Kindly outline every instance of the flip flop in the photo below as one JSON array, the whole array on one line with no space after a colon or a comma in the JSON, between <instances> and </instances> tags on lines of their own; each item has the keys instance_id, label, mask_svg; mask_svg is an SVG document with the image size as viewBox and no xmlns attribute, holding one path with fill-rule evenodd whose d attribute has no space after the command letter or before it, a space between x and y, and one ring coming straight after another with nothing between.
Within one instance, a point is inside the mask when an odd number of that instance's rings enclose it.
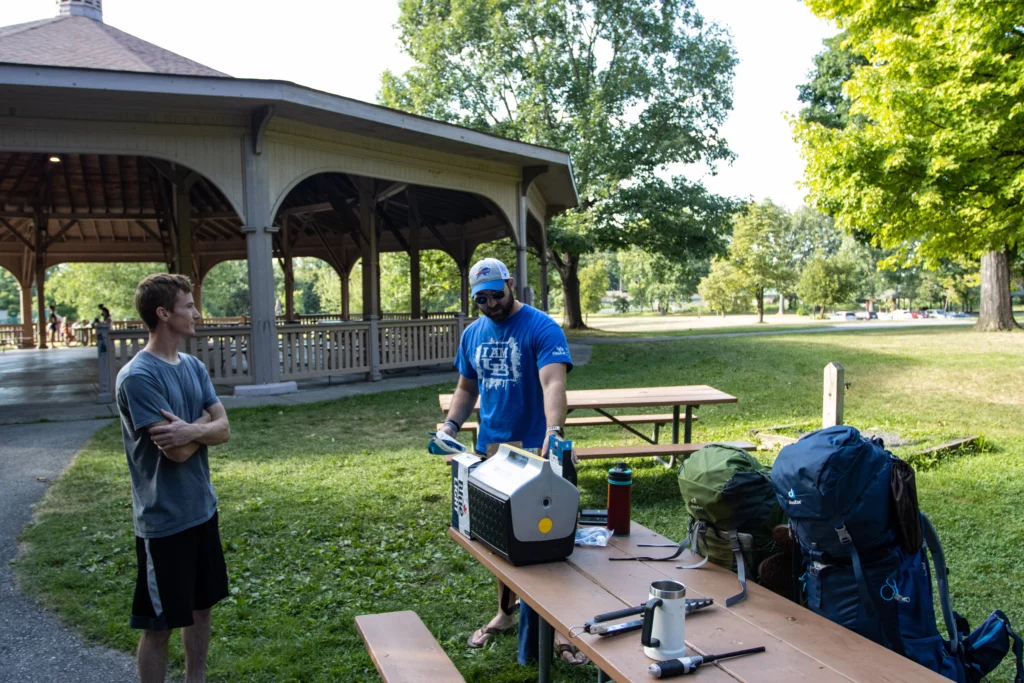
<instances>
[{"instance_id":1,"label":"flip flop","mask_svg":"<svg viewBox=\"0 0 1024 683\"><path fill-rule=\"evenodd\" d=\"M559 658L565 663L576 666L589 663L589 658L583 653L569 643L559 643L555 645ZM575 657L578 656L582 657L582 661L569 661L564 656L565 653L569 653Z\"/></svg>"},{"instance_id":2,"label":"flip flop","mask_svg":"<svg viewBox=\"0 0 1024 683\"><path fill-rule=\"evenodd\" d=\"M467 646L473 649L478 649L484 647L493 636L506 634L515 630L516 624L514 623L504 629L499 629L489 625L481 628L474 632L467 641Z\"/></svg>"}]
</instances>

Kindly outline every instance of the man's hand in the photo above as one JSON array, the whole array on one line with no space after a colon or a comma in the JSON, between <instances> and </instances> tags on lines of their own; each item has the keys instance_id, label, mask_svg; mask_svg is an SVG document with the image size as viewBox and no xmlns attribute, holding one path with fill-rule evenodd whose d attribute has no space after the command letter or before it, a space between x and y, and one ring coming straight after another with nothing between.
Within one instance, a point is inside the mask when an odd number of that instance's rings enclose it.
<instances>
[{"instance_id":1,"label":"man's hand","mask_svg":"<svg viewBox=\"0 0 1024 683\"><path fill-rule=\"evenodd\" d=\"M167 424L154 426L149 429L149 434L155 445L163 451L173 450L190 443L195 439L195 431L192 424L184 421L168 411L161 410L161 415L167 420Z\"/></svg>"}]
</instances>

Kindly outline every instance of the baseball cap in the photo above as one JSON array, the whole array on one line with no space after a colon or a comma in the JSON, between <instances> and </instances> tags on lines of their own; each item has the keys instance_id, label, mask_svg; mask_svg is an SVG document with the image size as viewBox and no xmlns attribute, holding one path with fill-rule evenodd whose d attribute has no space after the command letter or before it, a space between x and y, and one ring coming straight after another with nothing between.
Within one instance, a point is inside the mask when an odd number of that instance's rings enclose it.
<instances>
[{"instance_id":1,"label":"baseball cap","mask_svg":"<svg viewBox=\"0 0 1024 683\"><path fill-rule=\"evenodd\" d=\"M482 290L501 290L504 286L506 280L511 278L507 266L496 258L485 258L474 264L470 270L469 280L471 288L471 294L475 295Z\"/></svg>"}]
</instances>

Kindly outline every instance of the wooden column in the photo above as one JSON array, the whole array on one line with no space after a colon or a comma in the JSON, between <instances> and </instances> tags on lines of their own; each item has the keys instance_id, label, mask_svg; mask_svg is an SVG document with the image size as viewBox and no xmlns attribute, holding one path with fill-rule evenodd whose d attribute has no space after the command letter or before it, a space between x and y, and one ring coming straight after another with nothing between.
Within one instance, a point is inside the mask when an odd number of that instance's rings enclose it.
<instances>
[{"instance_id":1,"label":"wooden column","mask_svg":"<svg viewBox=\"0 0 1024 683\"><path fill-rule=\"evenodd\" d=\"M458 264L460 275L460 293L461 313L465 316L469 314L469 264L464 262Z\"/></svg>"},{"instance_id":2,"label":"wooden column","mask_svg":"<svg viewBox=\"0 0 1024 683\"><path fill-rule=\"evenodd\" d=\"M31 278L24 281L19 281L20 309L19 313L21 317L22 327L22 342L18 345L23 348L27 348L31 346L30 342L34 337L32 318L32 283Z\"/></svg>"},{"instance_id":3,"label":"wooden column","mask_svg":"<svg viewBox=\"0 0 1024 683\"><path fill-rule=\"evenodd\" d=\"M363 319L370 319L370 316L379 317L379 272L376 222L375 218L373 188L373 179L353 177L359 194L359 214L360 226L364 239L361 244L362 256L363 290Z\"/></svg>"},{"instance_id":4,"label":"wooden column","mask_svg":"<svg viewBox=\"0 0 1024 683\"><path fill-rule=\"evenodd\" d=\"M421 296L420 253L420 224L418 208L413 190L410 186L407 190L408 205L410 273L411 319L418 319L422 317Z\"/></svg>"},{"instance_id":5,"label":"wooden column","mask_svg":"<svg viewBox=\"0 0 1024 683\"><path fill-rule=\"evenodd\" d=\"M549 275L548 270L549 262L546 250L540 262L540 300L539 305L541 310L548 313L549 307L549 288L548 279Z\"/></svg>"},{"instance_id":6,"label":"wooden column","mask_svg":"<svg viewBox=\"0 0 1024 683\"><path fill-rule=\"evenodd\" d=\"M177 255L175 262L177 273L185 275L191 278L195 277L193 258L193 234L192 211L190 195L191 180L181 179L175 185L174 203L177 239Z\"/></svg>"},{"instance_id":7,"label":"wooden column","mask_svg":"<svg viewBox=\"0 0 1024 683\"><path fill-rule=\"evenodd\" d=\"M194 279L192 281L192 285L194 304L195 308L203 315L202 302L202 292L203 276L197 272Z\"/></svg>"},{"instance_id":8,"label":"wooden column","mask_svg":"<svg viewBox=\"0 0 1024 683\"><path fill-rule=\"evenodd\" d=\"M47 341L48 325L46 313L45 292L46 262L45 264L46 233L48 218L45 213L37 209L34 216L35 230L35 272L37 296L38 324L39 335L37 349L47 349Z\"/></svg>"},{"instance_id":9,"label":"wooden column","mask_svg":"<svg viewBox=\"0 0 1024 683\"><path fill-rule=\"evenodd\" d=\"M246 134L243 139L243 154L246 224L241 228L246 237L251 323L251 344L249 348L249 370L252 375L254 385L278 384L280 376L280 360L274 301L273 247L272 238L277 229L272 225L269 170L266 155L255 153L252 135Z\"/></svg>"},{"instance_id":10,"label":"wooden column","mask_svg":"<svg viewBox=\"0 0 1024 683\"><path fill-rule=\"evenodd\" d=\"M294 303L294 274L289 231L289 216L281 217L280 238L283 256L283 265L285 296L285 317L286 321L291 322L295 320Z\"/></svg>"},{"instance_id":11,"label":"wooden column","mask_svg":"<svg viewBox=\"0 0 1024 683\"><path fill-rule=\"evenodd\" d=\"M342 319L346 321L350 320L350 281L351 269L346 263L343 272L339 273L341 284Z\"/></svg>"},{"instance_id":12,"label":"wooden column","mask_svg":"<svg viewBox=\"0 0 1024 683\"><path fill-rule=\"evenodd\" d=\"M515 275L515 289L517 300L526 301L526 289L528 284L527 253L527 198L528 184L523 183L518 204L518 215Z\"/></svg>"}]
</instances>

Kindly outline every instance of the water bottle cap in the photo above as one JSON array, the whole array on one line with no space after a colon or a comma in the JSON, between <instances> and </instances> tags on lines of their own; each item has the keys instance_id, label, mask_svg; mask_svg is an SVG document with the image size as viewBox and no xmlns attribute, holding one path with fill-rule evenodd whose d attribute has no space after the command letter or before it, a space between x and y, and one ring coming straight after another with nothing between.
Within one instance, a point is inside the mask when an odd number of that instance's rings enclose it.
<instances>
[{"instance_id":1,"label":"water bottle cap","mask_svg":"<svg viewBox=\"0 0 1024 683\"><path fill-rule=\"evenodd\" d=\"M626 463L619 462L615 467L608 470L608 477L609 483L615 483L622 484L631 483L632 479L632 471Z\"/></svg>"}]
</instances>

